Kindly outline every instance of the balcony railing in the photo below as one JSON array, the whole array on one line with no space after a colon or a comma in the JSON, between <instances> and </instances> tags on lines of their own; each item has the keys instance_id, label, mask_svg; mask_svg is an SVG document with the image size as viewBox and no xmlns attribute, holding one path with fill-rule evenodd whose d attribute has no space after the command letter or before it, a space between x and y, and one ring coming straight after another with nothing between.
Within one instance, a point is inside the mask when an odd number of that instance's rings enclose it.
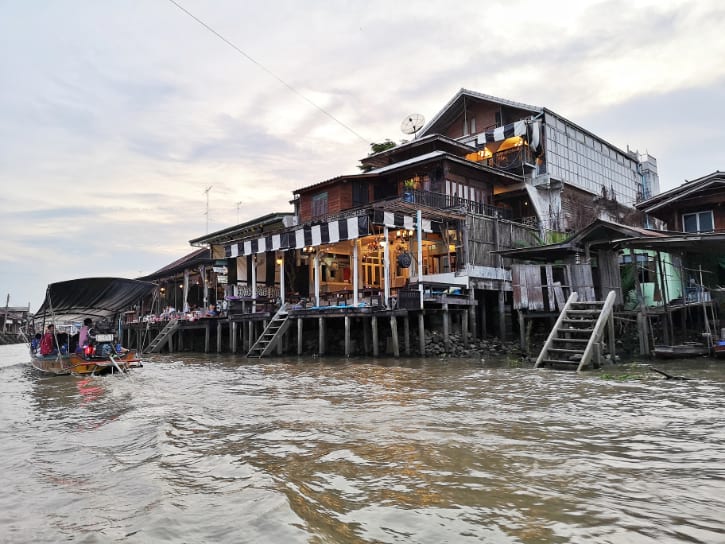
<instances>
[{"instance_id":1,"label":"balcony railing","mask_svg":"<svg viewBox=\"0 0 725 544\"><path fill-rule=\"evenodd\" d=\"M512 219L512 215L511 210L473 201L456 196L419 190L409 190L403 195L403 199L413 203L419 204L434 208L443 209L462 209L468 212L483 215L505 219Z\"/></svg>"},{"instance_id":2,"label":"balcony railing","mask_svg":"<svg viewBox=\"0 0 725 544\"><path fill-rule=\"evenodd\" d=\"M534 164L535 160L531 151L528 146L523 145L494 153L493 156L488 159L488 165L497 168L504 170L508 170L521 167L527 164Z\"/></svg>"}]
</instances>

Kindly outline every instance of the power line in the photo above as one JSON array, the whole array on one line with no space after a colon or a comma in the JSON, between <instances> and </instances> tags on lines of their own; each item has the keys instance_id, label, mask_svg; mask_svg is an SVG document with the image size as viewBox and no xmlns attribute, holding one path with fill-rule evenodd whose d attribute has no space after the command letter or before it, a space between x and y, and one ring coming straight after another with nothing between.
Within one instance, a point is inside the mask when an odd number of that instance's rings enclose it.
<instances>
[{"instance_id":1,"label":"power line","mask_svg":"<svg viewBox=\"0 0 725 544\"><path fill-rule=\"evenodd\" d=\"M367 144L369 141L353 129L338 119L329 112L308 98L272 71L267 68L213 28L190 12L175 0L168 0L175 6L235 50L291 91L316 109L353 134Z\"/></svg>"}]
</instances>

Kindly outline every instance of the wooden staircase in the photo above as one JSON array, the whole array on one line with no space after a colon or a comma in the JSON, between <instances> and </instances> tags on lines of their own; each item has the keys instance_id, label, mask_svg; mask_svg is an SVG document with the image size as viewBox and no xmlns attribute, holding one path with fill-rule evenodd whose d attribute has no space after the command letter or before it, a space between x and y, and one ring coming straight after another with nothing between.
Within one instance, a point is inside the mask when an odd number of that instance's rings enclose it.
<instances>
[{"instance_id":1,"label":"wooden staircase","mask_svg":"<svg viewBox=\"0 0 725 544\"><path fill-rule=\"evenodd\" d=\"M284 333L290 325L289 317L286 303L284 303L270 321L267 326L247 354L247 358L261 358L267 355L274 349Z\"/></svg>"},{"instance_id":2,"label":"wooden staircase","mask_svg":"<svg viewBox=\"0 0 725 544\"><path fill-rule=\"evenodd\" d=\"M616 296L614 291L610 291L605 301L578 302L578 296L576 292L571 294L536 361L535 367L548 366L554 368L583 370L593 361L601 365L601 342L608 324L609 347L610 355L614 357L614 341L613 308Z\"/></svg>"},{"instance_id":3,"label":"wooden staircase","mask_svg":"<svg viewBox=\"0 0 725 544\"><path fill-rule=\"evenodd\" d=\"M168 322L154 338L149 345L147 349L147 353L159 353L165 341L167 341L172 334L179 328L179 322L176 318Z\"/></svg>"}]
</instances>

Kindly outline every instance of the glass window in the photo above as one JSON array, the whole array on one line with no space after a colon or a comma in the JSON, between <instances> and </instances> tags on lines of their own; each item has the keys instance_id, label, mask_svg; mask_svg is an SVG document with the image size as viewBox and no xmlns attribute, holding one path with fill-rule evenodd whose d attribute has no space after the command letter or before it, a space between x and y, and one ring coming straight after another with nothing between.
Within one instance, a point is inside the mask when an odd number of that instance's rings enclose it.
<instances>
[{"instance_id":1,"label":"glass window","mask_svg":"<svg viewBox=\"0 0 725 544\"><path fill-rule=\"evenodd\" d=\"M326 215L328 212L328 192L324 192L314 195L312 198L312 213L313 217L318 217Z\"/></svg>"},{"instance_id":2,"label":"glass window","mask_svg":"<svg viewBox=\"0 0 725 544\"><path fill-rule=\"evenodd\" d=\"M702 211L704 212L699 212L687 214L683 214L682 218L683 224L683 230L686 232L708 232L714 230L714 220L712 211Z\"/></svg>"}]
</instances>

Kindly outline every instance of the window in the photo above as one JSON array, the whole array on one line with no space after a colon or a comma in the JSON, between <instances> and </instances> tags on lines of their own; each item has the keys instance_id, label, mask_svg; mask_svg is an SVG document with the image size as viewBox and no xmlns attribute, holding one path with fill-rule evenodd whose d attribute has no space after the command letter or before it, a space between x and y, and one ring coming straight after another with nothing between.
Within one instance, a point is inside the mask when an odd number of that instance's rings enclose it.
<instances>
[{"instance_id":1,"label":"window","mask_svg":"<svg viewBox=\"0 0 725 544\"><path fill-rule=\"evenodd\" d=\"M312 217L318 217L327 215L328 211L328 192L324 192L313 196L312 199Z\"/></svg>"},{"instance_id":2,"label":"window","mask_svg":"<svg viewBox=\"0 0 725 544\"><path fill-rule=\"evenodd\" d=\"M686 232L709 232L714 230L713 211L702 211L704 212L699 212L682 215L683 231Z\"/></svg>"}]
</instances>

